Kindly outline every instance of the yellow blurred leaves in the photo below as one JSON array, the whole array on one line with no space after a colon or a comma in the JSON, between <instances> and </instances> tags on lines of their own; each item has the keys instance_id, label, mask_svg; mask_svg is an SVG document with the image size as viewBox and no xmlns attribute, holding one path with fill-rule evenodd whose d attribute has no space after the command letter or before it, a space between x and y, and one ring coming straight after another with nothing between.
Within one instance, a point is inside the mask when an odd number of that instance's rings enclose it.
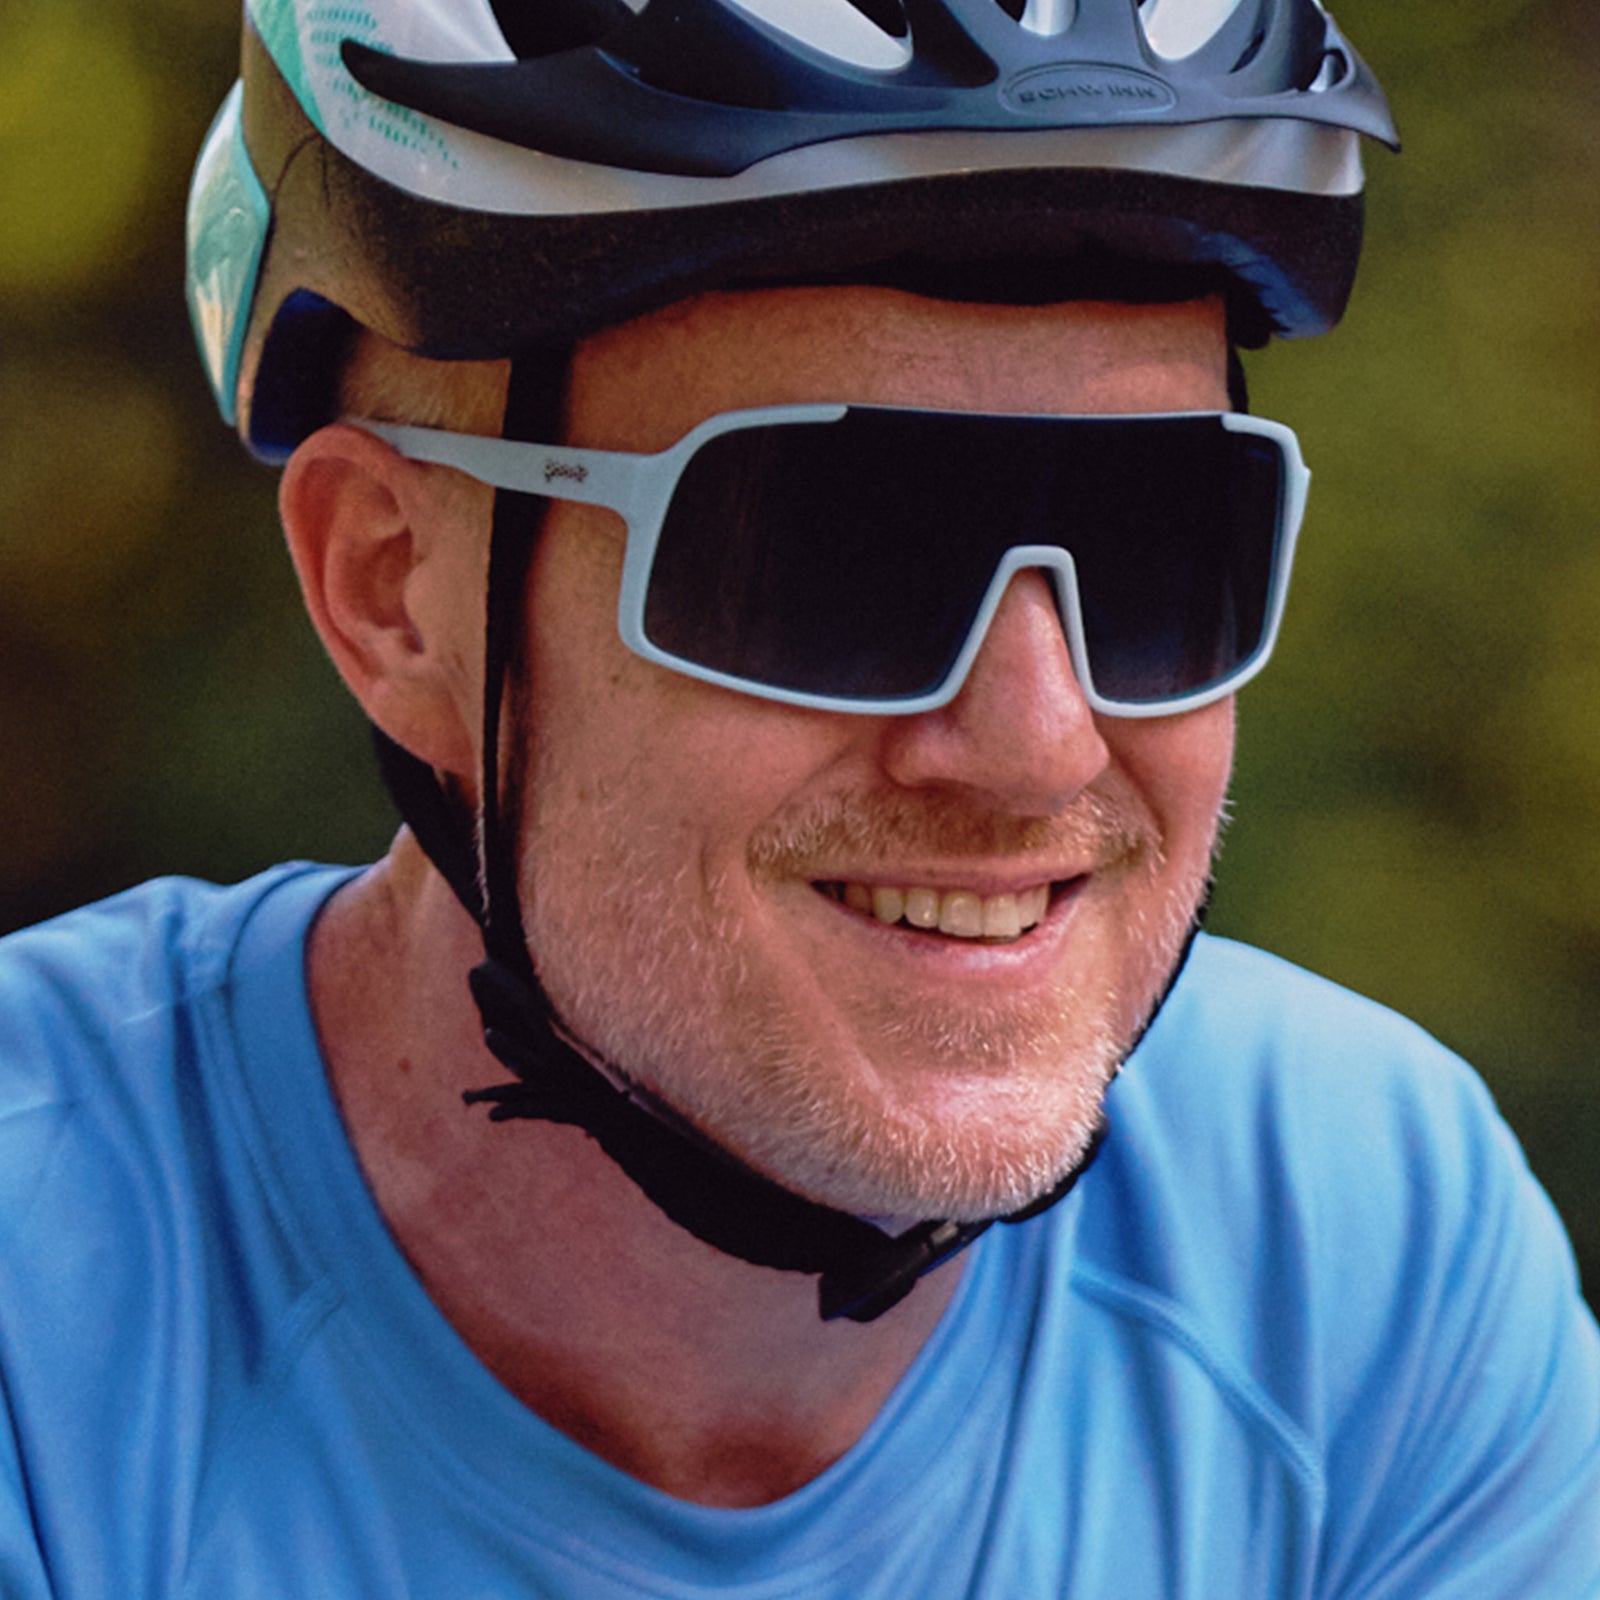
<instances>
[{"instance_id":1,"label":"yellow blurred leaves","mask_svg":"<svg viewBox=\"0 0 1600 1600\"><path fill-rule=\"evenodd\" d=\"M0 294L53 296L71 292L113 258L131 250L139 211L145 202L156 131L156 85L131 45L126 31L92 10L59 4L7 6L0 14L0 245Z\"/></svg>"},{"instance_id":2,"label":"yellow blurred leaves","mask_svg":"<svg viewBox=\"0 0 1600 1600\"><path fill-rule=\"evenodd\" d=\"M1574 938L1592 938L1600 925L1600 550L1594 550L1550 573L1543 589L1535 661L1528 677L1509 683L1495 715L1481 726L1474 752L1477 762L1497 788L1516 848L1516 870L1530 897Z\"/></svg>"},{"instance_id":3,"label":"yellow blurred leaves","mask_svg":"<svg viewBox=\"0 0 1600 1600\"><path fill-rule=\"evenodd\" d=\"M1497 0L1494 5L1461 3L1428 7L1425 12L1392 4L1390 0L1335 0L1329 7L1342 29L1366 59L1379 67L1385 78L1409 57L1422 59L1435 74L1449 75L1453 65L1482 44L1492 51L1494 36L1509 26L1515 27L1518 15L1538 9L1538 0Z\"/></svg>"},{"instance_id":4,"label":"yellow blurred leaves","mask_svg":"<svg viewBox=\"0 0 1600 1600\"><path fill-rule=\"evenodd\" d=\"M170 502L186 451L184 430L163 390L114 357L87 355L53 364L0 363L0 579L9 620L75 648L91 648L101 607L127 608L127 574L146 544L173 531L167 524L178 519Z\"/></svg>"},{"instance_id":5,"label":"yellow blurred leaves","mask_svg":"<svg viewBox=\"0 0 1600 1600\"><path fill-rule=\"evenodd\" d=\"M1488 895L1482 854L1469 855L1461 835L1412 806L1368 800L1331 813L1290 817L1273 843L1282 874L1264 890L1258 915L1277 937L1273 947L1320 971L1335 971L1342 981L1364 993L1395 1001L1402 990L1410 1013L1428 1019L1449 1019L1456 1041L1485 1029L1505 1001L1494 985L1483 982L1482 941ZM1503 935L1497 956L1501 981L1513 982L1512 953Z\"/></svg>"}]
</instances>

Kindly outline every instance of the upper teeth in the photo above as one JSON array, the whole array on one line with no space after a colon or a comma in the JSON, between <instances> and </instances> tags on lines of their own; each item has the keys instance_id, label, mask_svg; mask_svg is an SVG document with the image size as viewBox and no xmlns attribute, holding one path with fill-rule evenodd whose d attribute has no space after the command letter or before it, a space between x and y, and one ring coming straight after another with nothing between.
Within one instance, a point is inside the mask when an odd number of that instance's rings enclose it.
<instances>
[{"instance_id":1,"label":"upper teeth","mask_svg":"<svg viewBox=\"0 0 1600 1600\"><path fill-rule=\"evenodd\" d=\"M1046 883L1021 892L982 896L965 889L943 890L925 887L902 888L867 885L851 882L842 885L842 899L853 909L890 924L904 921L912 926L963 938L1015 938L1042 920L1048 905L1050 888Z\"/></svg>"}]
</instances>

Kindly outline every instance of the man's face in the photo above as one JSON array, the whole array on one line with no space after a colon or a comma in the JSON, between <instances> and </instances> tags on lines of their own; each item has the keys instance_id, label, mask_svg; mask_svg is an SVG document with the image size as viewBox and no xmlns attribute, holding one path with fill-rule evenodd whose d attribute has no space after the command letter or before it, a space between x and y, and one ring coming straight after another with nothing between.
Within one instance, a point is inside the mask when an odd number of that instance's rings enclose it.
<instances>
[{"instance_id":1,"label":"man's face","mask_svg":"<svg viewBox=\"0 0 1600 1600\"><path fill-rule=\"evenodd\" d=\"M1231 702L1177 717L1133 721L1094 717L1079 692L1047 584L1037 573L1014 579L961 696L938 712L891 719L797 710L687 679L634 657L619 641L615 620L624 531L610 512L564 504L551 513L536 556L529 600L529 669L520 721L530 732L523 883L529 939L554 1004L578 1035L623 1070L657 1090L719 1142L798 1191L864 1215L977 1217L1015 1208L1042 1192L1080 1157L1113 1071L1167 982L1203 893L1232 757ZM567 437L583 446L652 452L719 410L807 401L838 401L1054 414L1219 409L1227 405L1220 305L1016 308L945 304L874 289L814 289L706 297L594 338L573 367Z\"/></svg>"}]
</instances>

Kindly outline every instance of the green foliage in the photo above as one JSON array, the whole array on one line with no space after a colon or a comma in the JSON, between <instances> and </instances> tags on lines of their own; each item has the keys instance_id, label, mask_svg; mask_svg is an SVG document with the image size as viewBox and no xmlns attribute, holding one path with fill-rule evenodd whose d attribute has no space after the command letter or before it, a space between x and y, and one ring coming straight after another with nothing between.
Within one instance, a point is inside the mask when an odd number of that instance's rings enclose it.
<instances>
[{"instance_id":1,"label":"green foliage","mask_svg":"<svg viewBox=\"0 0 1600 1600\"><path fill-rule=\"evenodd\" d=\"M1345 0L1333 9L1391 90L1408 148L1401 159L1370 152L1369 259L1346 325L1316 346L1281 345L1250 360L1256 407L1299 428L1317 480L1280 657L1241 700L1241 762L1212 926L1280 950L1407 1011L1472 1059L1489 1080L1572 1228L1592 1294L1600 1283L1600 1096L1593 1091L1593 1005L1600 986L1600 494L1600 151L1600 24L1589 0L1413 7ZM393 821L372 777L362 729L309 634L274 529L271 476L248 462L213 415L181 305L183 201L190 161L235 69L237 8L188 0L10 0L0 12L0 721L6 768L0 791L0 926L13 925L163 870L232 878L288 854L359 858L381 850Z\"/></svg>"},{"instance_id":2,"label":"green foliage","mask_svg":"<svg viewBox=\"0 0 1600 1600\"><path fill-rule=\"evenodd\" d=\"M26 293L37 287L87 283L115 253L121 238L136 225L140 196L149 176L156 121L157 82L115 22L37 7L20 10L9 22L0 61L0 136L8 157L0 169L0 212L7 220L0 237L0 289Z\"/></svg>"},{"instance_id":3,"label":"green foliage","mask_svg":"<svg viewBox=\"0 0 1600 1600\"><path fill-rule=\"evenodd\" d=\"M275 526L273 476L247 460L217 419L194 354L182 299L183 210L188 174L204 132L236 69L239 10L197 0L17 0L0 12L0 716L7 779L0 787L0 926L13 926L165 870L229 878L297 853L358 859L382 849L394 822L373 776L360 717L346 702L305 621Z\"/></svg>"}]
</instances>

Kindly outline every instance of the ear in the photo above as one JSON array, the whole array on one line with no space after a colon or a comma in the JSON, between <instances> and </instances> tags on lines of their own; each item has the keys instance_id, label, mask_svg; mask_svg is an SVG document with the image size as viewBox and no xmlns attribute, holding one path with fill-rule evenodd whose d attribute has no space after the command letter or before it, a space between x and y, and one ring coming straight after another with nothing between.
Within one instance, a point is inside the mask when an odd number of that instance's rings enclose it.
<instances>
[{"instance_id":1,"label":"ear","mask_svg":"<svg viewBox=\"0 0 1600 1600\"><path fill-rule=\"evenodd\" d=\"M374 723L412 754L474 788L490 493L447 470L412 462L360 427L338 423L313 434L298 447L285 469L280 486L280 514L310 617L344 681Z\"/></svg>"}]
</instances>

